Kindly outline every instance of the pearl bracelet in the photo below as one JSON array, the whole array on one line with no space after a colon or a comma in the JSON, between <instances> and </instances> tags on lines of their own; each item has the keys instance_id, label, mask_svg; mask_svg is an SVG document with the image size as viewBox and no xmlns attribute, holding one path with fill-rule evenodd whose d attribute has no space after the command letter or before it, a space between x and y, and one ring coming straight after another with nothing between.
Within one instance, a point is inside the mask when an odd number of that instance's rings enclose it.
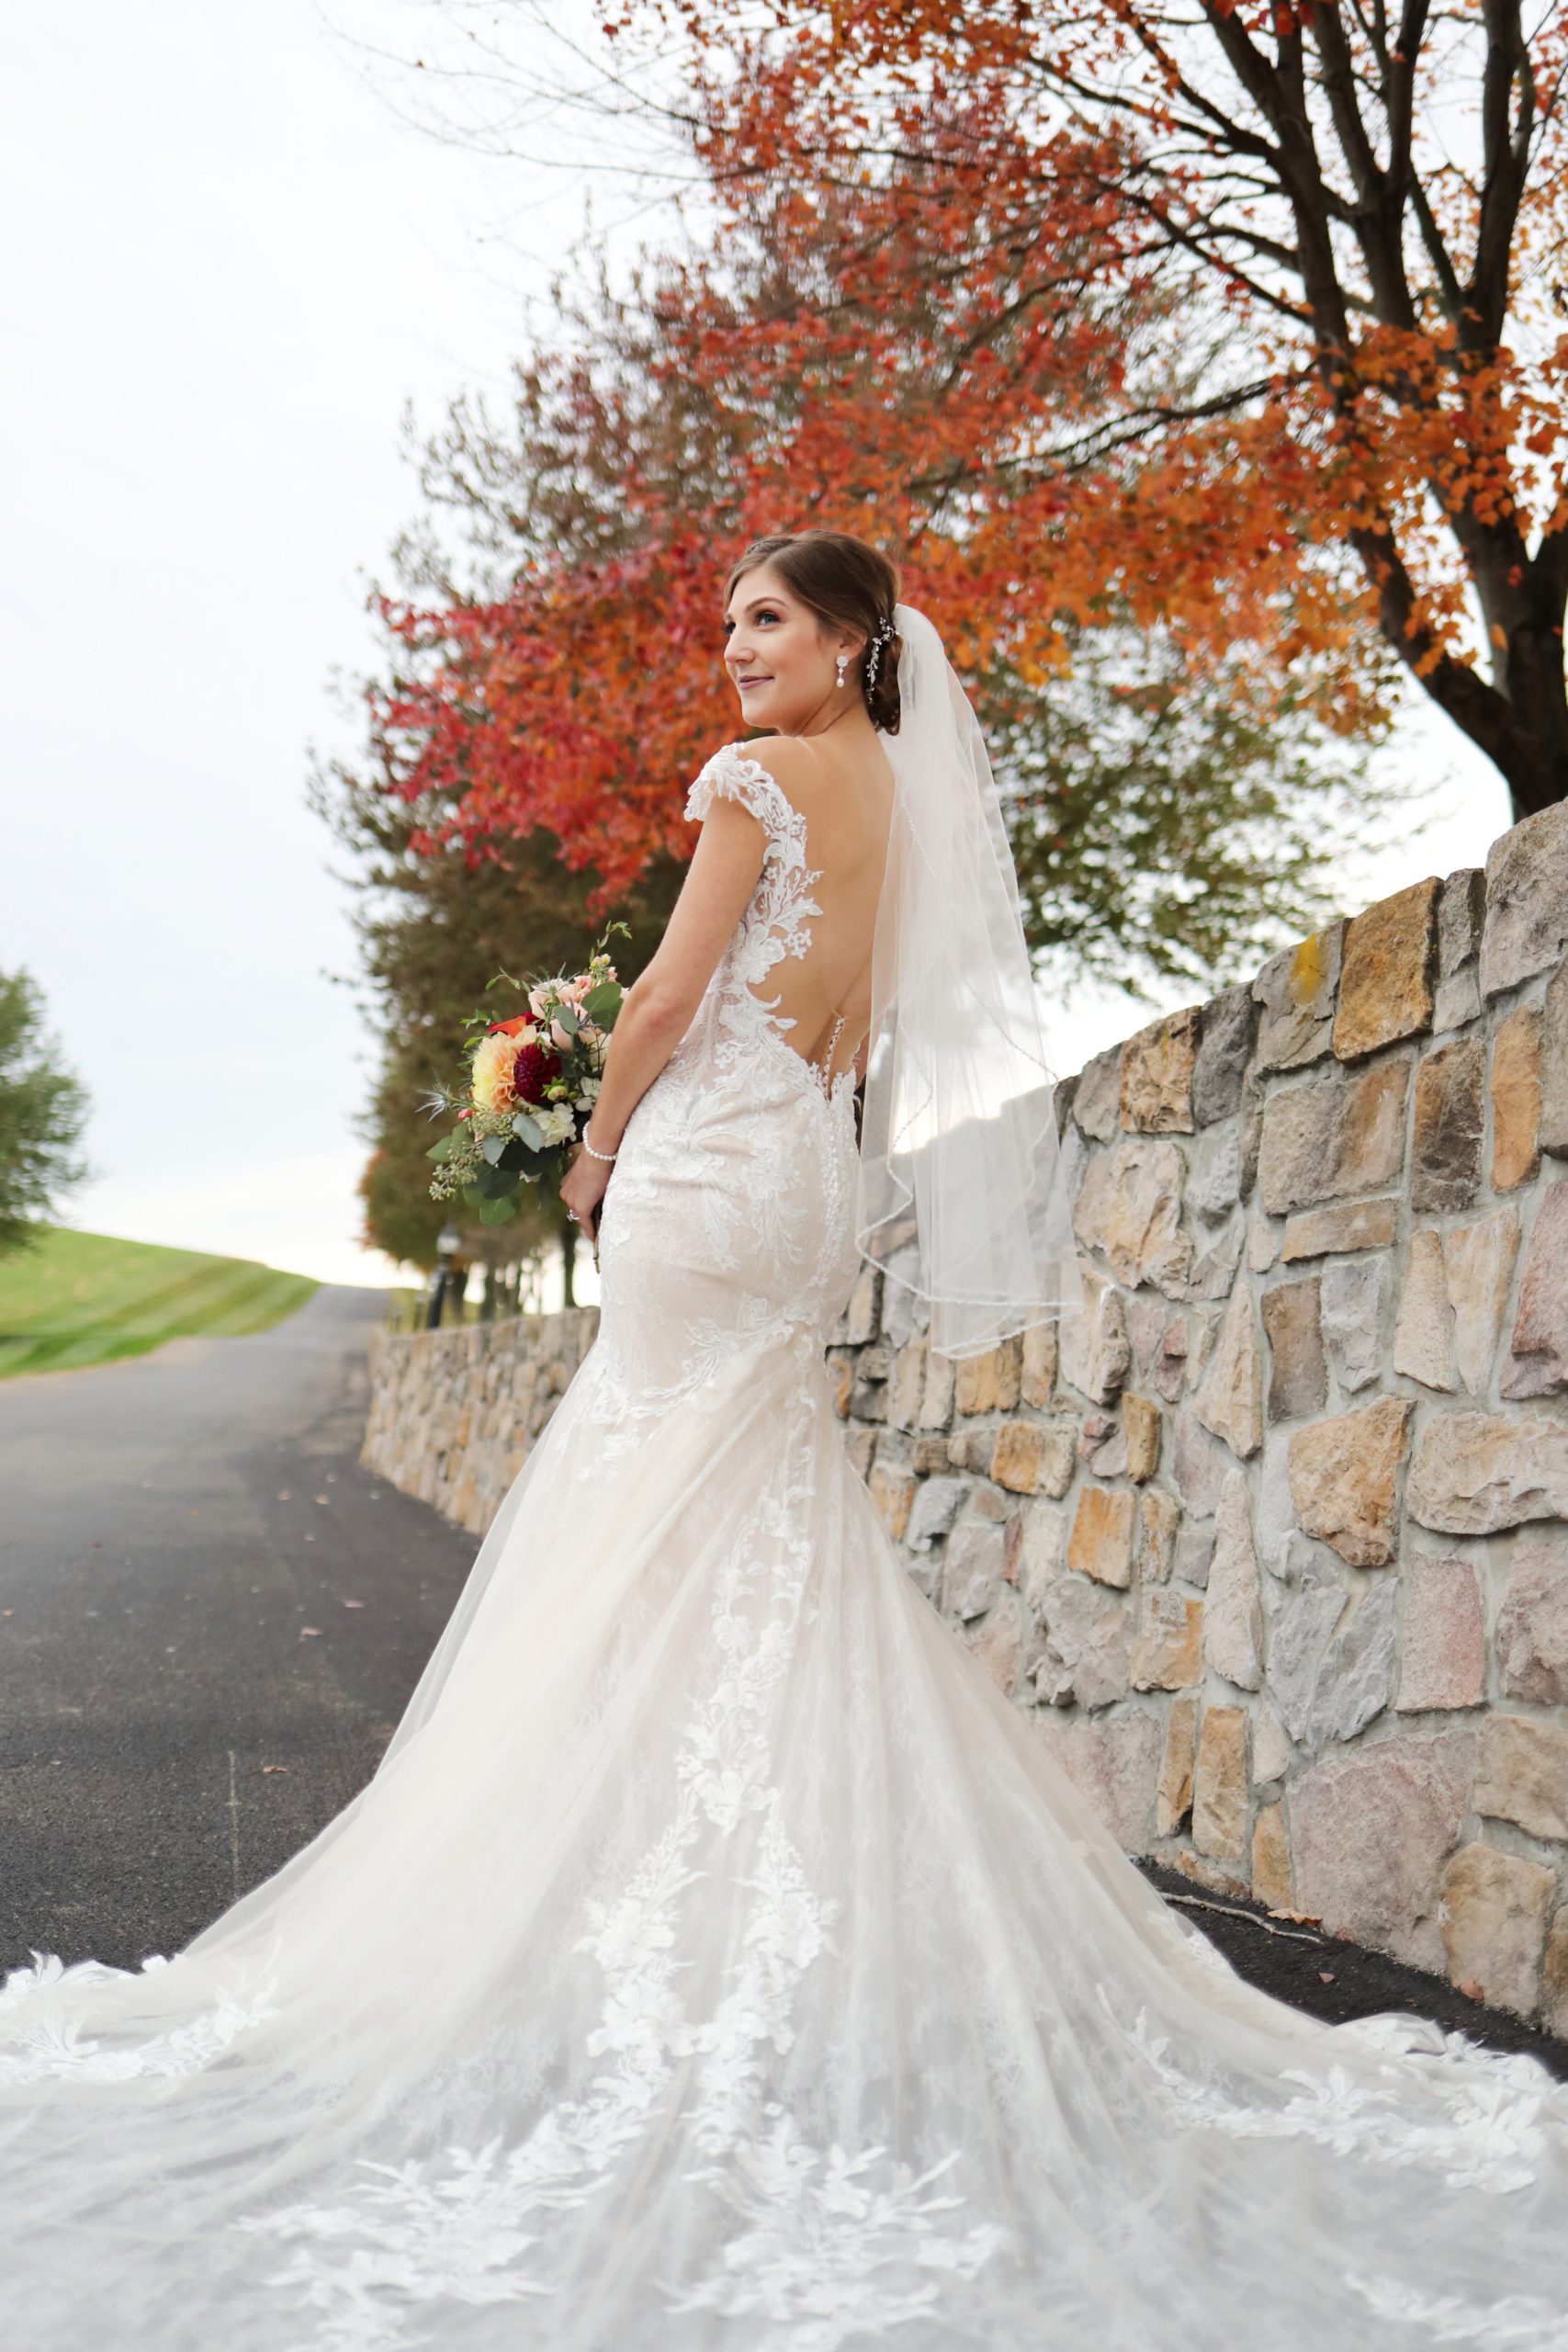
<instances>
[{"instance_id":1,"label":"pearl bracelet","mask_svg":"<svg viewBox=\"0 0 1568 2352\"><path fill-rule=\"evenodd\" d=\"M580 1138L582 1148L591 1158L604 1164L613 1163L618 1156L615 1152L605 1153L598 1151L592 1144L584 1132Z\"/></svg>"}]
</instances>

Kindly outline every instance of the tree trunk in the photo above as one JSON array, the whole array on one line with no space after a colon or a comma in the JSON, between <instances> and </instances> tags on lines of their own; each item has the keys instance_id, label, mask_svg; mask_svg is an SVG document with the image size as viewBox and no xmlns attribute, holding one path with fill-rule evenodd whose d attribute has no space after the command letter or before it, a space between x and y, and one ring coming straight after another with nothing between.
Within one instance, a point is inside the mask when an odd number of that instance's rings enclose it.
<instances>
[{"instance_id":1,"label":"tree trunk","mask_svg":"<svg viewBox=\"0 0 1568 2352\"><path fill-rule=\"evenodd\" d=\"M1520 743L1510 763L1503 771L1509 783L1516 821L1568 797L1568 700L1563 670L1563 633L1561 614L1556 623L1533 617L1511 631L1507 650L1506 690Z\"/></svg>"},{"instance_id":2,"label":"tree trunk","mask_svg":"<svg viewBox=\"0 0 1568 2352\"><path fill-rule=\"evenodd\" d=\"M1493 676L1439 649L1420 614L1414 584L1387 530L1353 532L1352 540L1377 594L1382 631L1426 694L1497 768L1509 788L1515 822L1568 798L1568 687L1565 684L1562 599L1554 578L1540 578L1515 604L1506 622L1493 621ZM1483 611L1498 600L1483 594L1474 562L1468 566Z\"/></svg>"},{"instance_id":3,"label":"tree trunk","mask_svg":"<svg viewBox=\"0 0 1568 2352\"><path fill-rule=\"evenodd\" d=\"M1562 629L1532 619L1517 624L1509 632L1506 652L1497 664L1495 684L1456 663L1418 680L1440 707L1495 764L1508 786L1515 823L1568 797L1568 693L1564 684Z\"/></svg>"}]
</instances>

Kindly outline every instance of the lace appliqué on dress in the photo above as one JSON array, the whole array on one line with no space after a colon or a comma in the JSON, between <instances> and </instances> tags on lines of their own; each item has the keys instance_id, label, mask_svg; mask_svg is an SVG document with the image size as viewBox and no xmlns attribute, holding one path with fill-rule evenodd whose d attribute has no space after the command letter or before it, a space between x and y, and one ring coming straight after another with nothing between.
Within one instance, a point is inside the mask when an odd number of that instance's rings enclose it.
<instances>
[{"instance_id":1,"label":"lace appliqu\u00e9 on dress","mask_svg":"<svg viewBox=\"0 0 1568 2352\"><path fill-rule=\"evenodd\" d=\"M525 2142L395 2166L367 2165L340 2202L299 2204L241 2225L295 2244L293 2260L271 2280L322 2317L322 2352L389 2352L417 2343L415 2307L450 2301L488 2304L549 2294L550 2234L538 2217L582 2206L613 2185L620 2161L651 2130L667 2132L672 2095L702 2165L689 2175L746 2223L723 2245L716 2276L665 2283L671 2310L764 2319L780 2352L833 2352L855 2334L882 2331L934 2309L941 2276L972 2278L1005 2240L993 2225L954 2231L948 2220L963 2200L935 2188L946 2164L917 2177L881 2149L815 2148L780 2103L767 2098L768 2053L791 2048L796 1989L831 1944L838 1905L814 1892L769 1777L776 1708L795 1653L812 1563L807 1510L816 1488L807 1377L814 1351L802 1348L790 1430L773 1478L715 1588L710 1615L716 1669L707 1695L688 1722L676 1761L676 1802L669 1824L613 1898L590 1901L581 1946L601 1971L604 1998L585 2051L600 2063L588 2094L551 2109ZM691 1932L682 1914L691 1889L712 1891L714 1841L750 1833L750 1868L735 1883L749 1901L739 1956L710 2014L693 2017L682 1996Z\"/></svg>"},{"instance_id":2,"label":"lace appliqu\u00e9 on dress","mask_svg":"<svg viewBox=\"0 0 1568 2352\"><path fill-rule=\"evenodd\" d=\"M718 1056L721 1066L731 1066L741 1048L762 1027L777 1037L795 1024L777 1012L777 1001L758 995L773 967L787 956L803 958L812 944L808 918L822 913L811 892L822 875L807 865L807 822L762 764L731 744L712 756L690 788L684 812L689 820L705 819L716 796L730 798L746 807L762 826L768 840L762 872L751 900L716 976L716 1005L726 1042Z\"/></svg>"},{"instance_id":3,"label":"lace appliqu\u00e9 on dress","mask_svg":"<svg viewBox=\"0 0 1568 2352\"><path fill-rule=\"evenodd\" d=\"M1371 2083L1345 2064L1281 2070L1278 2080L1295 2093L1276 2109L1240 2101L1217 2084L1202 2082L1172 2060L1169 2037L1154 2034L1141 2010L1134 2029L1118 2028L1156 2075L1178 2122L1241 2139L1310 2138L1337 2154L1394 2168L1420 2167L1440 2175L1449 2187L1505 2195L1534 2182L1547 2146L1546 2124L1554 2117L1568 2120L1568 2095L1532 2060L1488 2051L1454 2033L1443 2036L1440 2050L1416 2052L1397 2020L1368 2019L1338 2030L1385 2057L1385 2084ZM1412 2088L1423 2094L1417 2120Z\"/></svg>"},{"instance_id":4,"label":"lace appliqu\u00e9 on dress","mask_svg":"<svg viewBox=\"0 0 1568 2352\"><path fill-rule=\"evenodd\" d=\"M1368 2278L1352 2275L1348 2282L1379 2319L1423 2329L1427 2346L1463 2346L1471 2352L1568 2352L1568 2317L1532 2296L1508 2295L1482 2307L1451 2296L1434 2296L1391 2278Z\"/></svg>"},{"instance_id":5,"label":"lace appliqu\u00e9 on dress","mask_svg":"<svg viewBox=\"0 0 1568 2352\"><path fill-rule=\"evenodd\" d=\"M250 2028L274 2014L272 1983L261 1985L245 1999L231 1989L221 1990L211 2007L185 2023L137 2043L117 2048L94 2038L71 2013L72 1997L80 1991L134 1981L134 1972L117 1970L91 1961L66 1967L57 1957L35 1953L35 1966L8 1973L0 1990L0 2028L9 2047L0 2052L0 2085L14 2086L55 2079L109 2081L186 2076L211 2064ZM149 1975L168 1966L164 1959L154 1955L142 1962L141 1974Z\"/></svg>"},{"instance_id":6,"label":"lace appliqu\u00e9 on dress","mask_svg":"<svg viewBox=\"0 0 1568 2352\"><path fill-rule=\"evenodd\" d=\"M942 2278L972 2280L1007 2241L999 2227L984 2223L954 2235L939 2218L961 2208L963 2199L941 2192L937 2185L957 2160L955 2155L918 2177L907 2165L888 2165L884 2148L852 2157L836 2145L824 2154L803 2143L791 2118L770 2106L773 2129L725 2167L693 2177L711 2181L716 2193L745 2226L726 2244L722 2273L671 2303L676 2314L707 2311L726 2318L760 2320L789 2326L791 2352L829 2352L857 2334L875 2342L886 2329L931 2315L938 2307ZM897 2264L908 2283L894 2286L879 2274Z\"/></svg>"}]
</instances>

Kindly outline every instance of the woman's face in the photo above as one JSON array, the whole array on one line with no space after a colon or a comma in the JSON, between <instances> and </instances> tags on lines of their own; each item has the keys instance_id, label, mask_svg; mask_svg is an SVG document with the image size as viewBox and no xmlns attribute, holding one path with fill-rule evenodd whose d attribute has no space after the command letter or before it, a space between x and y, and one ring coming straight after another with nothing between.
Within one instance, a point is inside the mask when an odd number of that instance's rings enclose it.
<instances>
[{"instance_id":1,"label":"woman's face","mask_svg":"<svg viewBox=\"0 0 1568 2352\"><path fill-rule=\"evenodd\" d=\"M795 595L771 564L763 564L743 575L736 583L726 615L726 666L738 689L742 715L748 726L792 735L830 720L841 701L856 692L854 678L848 673L841 693L837 682L837 660L840 651L852 655L860 641L852 632L827 628L817 615Z\"/></svg>"}]
</instances>

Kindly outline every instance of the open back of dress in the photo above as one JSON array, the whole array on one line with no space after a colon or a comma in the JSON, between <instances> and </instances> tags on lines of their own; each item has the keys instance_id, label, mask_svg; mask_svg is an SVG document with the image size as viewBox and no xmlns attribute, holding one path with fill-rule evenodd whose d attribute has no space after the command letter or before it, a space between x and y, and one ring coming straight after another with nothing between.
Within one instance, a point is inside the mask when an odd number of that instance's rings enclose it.
<instances>
[{"instance_id":1,"label":"open back of dress","mask_svg":"<svg viewBox=\"0 0 1568 2352\"><path fill-rule=\"evenodd\" d=\"M873 944L892 825L895 781L885 759L878 757L877 772L858 774L828 759L807 741L801 746L819 768L811 780L809 806L791 813L804 827L802 888L811 895L791 912L794 931L790 952L771 973L769 999L777 1026L826 1084L854 1063L867 1033L872 1009ZM778 786L767 768L745 750L733 746L718 756L738 794L754 793L759 810L766 811Z\"/></svg>"}]
</instances>

